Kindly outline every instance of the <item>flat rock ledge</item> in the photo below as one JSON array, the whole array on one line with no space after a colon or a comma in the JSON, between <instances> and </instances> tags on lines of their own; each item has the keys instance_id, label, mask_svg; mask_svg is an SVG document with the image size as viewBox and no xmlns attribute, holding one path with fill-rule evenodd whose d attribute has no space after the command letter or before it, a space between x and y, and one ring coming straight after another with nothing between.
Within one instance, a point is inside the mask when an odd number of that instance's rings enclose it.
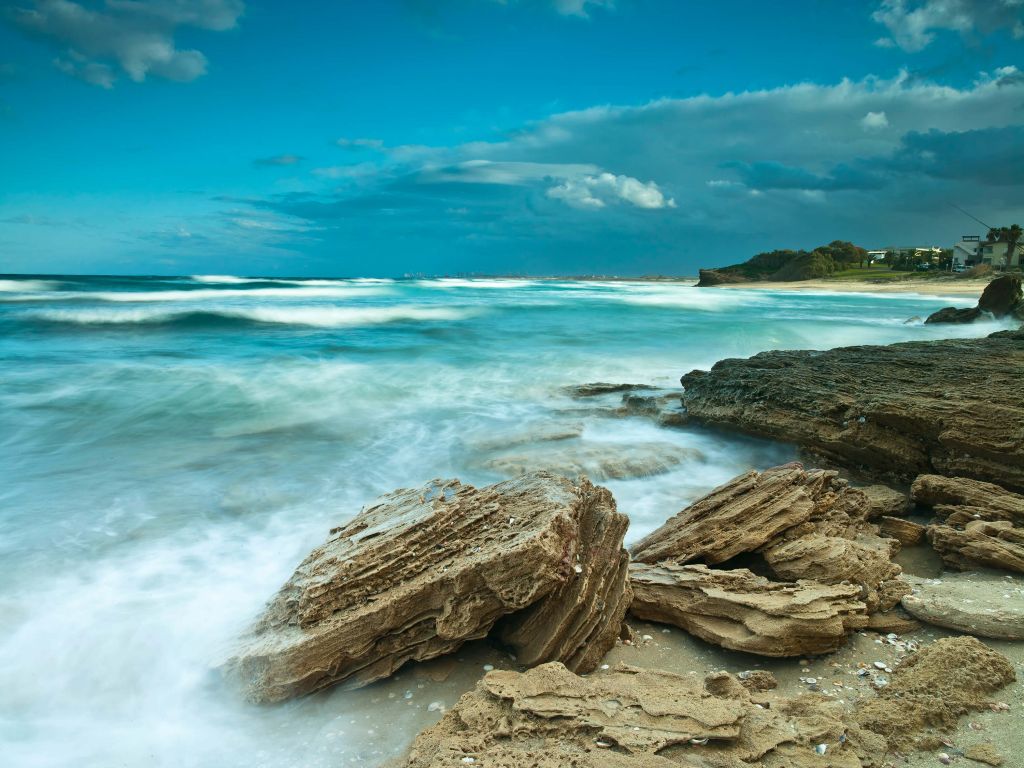
<instances>
[{"instance_id":1,"label":"flat rock ledge","mask_svg":"<svg viewBox=\"0 0 1024 768\"><path fill-rule=\"evenodd\" d=\"M990 572L945 573L941 578L929 579L908 577L914 592L902 598L902 605L907 612L924 622L977 636L1005 640L1024 640L1024 579Z\"/></svg>"},{"instance_id":2,"label":"flat rock ledge","mask_svg":"<svg viewBox=\"0 0 1024 768\"><path fill-rule=\"evenodd\" d=\"M868 625L866 605L859 600L860 588L855 585L825 585L812 581L782 583L770 581L745 569L713 570L703 565L648 564L636 563L629 566L634 595L631 613L639 618L675 625L708 642L733 650L775 657L814 655L835 651L845 643L849 633Z\"/></svg>"},{"instance_id":3,"label":"flat rock ledge","mask_svg":"<svg viewBox=\"0 0 1024 768\"><path fill-rule=\"evenodd\" d=\"M568 669L587 673L614 644L632 596L628 581L628 556L621 544L629 519L617 512L611 493L582 479L577 483L550 473L539 472L480 489L450 479L387 494L363 510L345 526L333 530L327 542L309 554L243 639L225 669L239 680L251 701L276 702L341 683L354 688L388 676L408 661L429 659L453 651L468 640L485 637L500 620L498 631L524 665L560 660Z\"/></svg>"},{"instance_id":4,"label":"flat rock ledge","mask_svg":"<svg viewBox=\"0 0 1024 768\"><path fill-rule=\"evenodd\" d=\"M912 487L912 497L919 505L932 507L937 521L928 527L926 535L947 566L959 570L972 570L982 566L1024 573L1024 496L1009 491L997 485L964 478L924 475L917 478Z\"/></svg>"},{"instance_id":5,"label":"flat rock ledge","mask_svg":"<svg viewBox=\"0 0 1024 768\"><path fill-rule=\"evenodd\" d=\"M892 673L890 684L848 711L839 700L813 692L789 698L768 690L772 685L746 685L725 671L708 675L703 681L670 672L619 665L612 670L581 678L555 662L523 672L491 671L436 724L419 733L406 757L394 764L410 768L438 768L474 764L491 768L658 768L743 768L748 765L781 768L878 768L898 753L935 748L938 732L955 725L960 715L989 706L989 696L1016 679L1010 661L972 637L945 638L905 659Z\"/></svg>"},{"instance_id":6,"label":"flat rock ledge","mask_svg":"<svg viewBox=\"0 0 1024 768\"><path fill-rule=\"evenodd\" d=\"M691 419L797 444L840 465L877 475L909 480L920 474L935 473L995 482L1012 489L1024 489L1024 399L1020 395L1020 371L1024 369L1024 331L1003 331L980 339L959 339L841 348L828 351L771 351L745 359L728 359L716 363L710 371L694 371L682 377L684 403Z\"/></svg>"}]
</instances>

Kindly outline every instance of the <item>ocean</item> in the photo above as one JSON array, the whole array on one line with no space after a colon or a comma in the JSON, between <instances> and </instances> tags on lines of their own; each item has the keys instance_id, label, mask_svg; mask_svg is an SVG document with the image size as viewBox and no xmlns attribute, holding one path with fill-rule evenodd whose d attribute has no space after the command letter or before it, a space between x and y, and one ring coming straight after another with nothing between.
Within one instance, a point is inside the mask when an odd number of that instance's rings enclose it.
<instances>
[{"instance_id":1,"label":"ocean","mask_svg":"<svg viewBox=\"0 0 1024 768\"><path fill-rule=\"evenodd\" d=\"M622 414L618 395L577 399L566 388L590 382L633 383L678 389L679 375L724 358L783 348L815 348L987 334L997 325L931 326L906 321L948 305L973 306L973 298L702 289L670 282L432 279L269 279L228 276L158 277L5 276L0 281L0 762L9 768L64 766L303 766L374 765L404 749L422 724L434 721L480 673L477 662L496 651L475 646L461 656L466 671L441 683L405 670L396 679L358 692L333 691L277 707L250 706L226 689L216 669L236 638L309 550L380 493L448 476L483 485L537 465L583 469L612 490L636 540L702 493L749 468L764 468L796 457L792 447L691 426L667 428L641 415Z\"/></svg>"}]
</instances>

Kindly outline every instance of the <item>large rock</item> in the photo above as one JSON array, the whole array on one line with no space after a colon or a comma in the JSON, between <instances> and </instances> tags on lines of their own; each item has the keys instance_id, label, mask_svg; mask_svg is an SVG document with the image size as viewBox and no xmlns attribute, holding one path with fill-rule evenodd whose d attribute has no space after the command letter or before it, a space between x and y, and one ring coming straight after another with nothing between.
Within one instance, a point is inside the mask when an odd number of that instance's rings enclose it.
<instances>
[{"instance_id":1,"label":"large rock","mask_svg":"<svg viewBox=\"0 0 1024 768\"><path fill-rule=\"evenodd\" d=\"M991 522L983 520L974 520L960 527L945 525L930 525L926 533L928 540L947 566L960 570L969 570L979 566L1009 570L1024 574L1024 528L1017 528L1007 521Z\"/></svg>"},{"instance_id":2,"label":"large rock","mask_svg":"<svg viewBox=\"0 0 1024 768\"><path fill-rule=\"evenodd\" d=\"M760 472L748 472L732 480L696 501L634 546L633 560L648 563L664 562L721 564L746 553L759 553L771 574L780 581L814 580L824 584L855 583L862 588L861 596L870 611L890 609L909 588L891 583L902 571L890 561L899 547L894 540L877 537L877 528L866 520L874 509L865 493L851 487L833 471L805 469L797 462Z\"/></svg>"},{"instance_id":3,"label":"large rock","mask_svg":"<svg viewBox=\"0 0 1024 768\"><path fill-rule=\"evenodd\" d=\"M884 485L872 485L857 489L867 497L869 508L868 519L875 519L883 516L898 517L905 515L909 508L909 500L907 495Z\"/></svg>"},{"instance_id":4,"label":"large rock","mask_svg":"<svg viewBox=\"0 0 1024 768\"><path fill-rule=\"evenodd\" d=\"M531 661L562 660L571 668L587 672L614 643L630 598L622 540L627 524L608 492L583 480L578 484L550 473L538 473L479 489L450 480L390 493L359 513L303 561L241 643L227 667L239 677L253 701L277 701L340 683L358 687L389 675L409 660L425 660L454 650L467 640L485 636L499 619L518 612L503 622L502 632L517 651Z\"/></svg>"},{"instance_id":5,"label":"large rock","mask_svg":"<svg viewBox=\"0 0 1024 768\"><path fill-rule=\"evenodd\" d=\"M693 503L633 546L632 553L634 561L650 563L669 560L679 563L698 561L710 564L722 563L740 554L756 550L789 529L830 513L833 507L842 506L855 514L866 509L866 499L850 488L832 472L821 470L806 470L798 463L790 463L761 472L751 471L734 478Z\"/></svg>"},{"instance_id":6,"label":"large rock","mask_svg":"<svg viewBox=\"0 0 1024 768\"><path fill-rule=\"evenodd\" d=\"M1024 369L1024 331L1004 332L980 339L962 339L842 348L826 351L777 351L762 353L751 358L722 360L709 371L695 371L683 376L684 399L690 418L798 444L837 463L881 476L890 475L905 479L929 472L964 476L1024 489L1024 444L1019 427L1024 421L1024 399L1020 394L1020 371Z\"/></svg>"},{"instance_id":7,"label":"large rock","mask_svg":"<svg viewBox=\"0 0 1024 768\"><path fill-rule=\"evenodd\" d=\"M1008 316L1024 319L1024 295L1020 277L1013 275L1003 275L992 280L985 288L976 306L972 308L945 307L926 318L925 323L968 323L984 317L990 316L998 319Z\"/></svg>"},{"instance_id":8,"label":"large rock","mask_svg":"<svg viewBox=\"0 0 1024 768\"><path fill-rule=\"evenodd\" d=\"M885 737L891 750L904 752L917 746L920 733L930 728L948 729L955 725L959 717L969 712L986 708L991 695L1016 679L1013 666L1005 656L989 648L972 636L942 639L903 660L891 676L889 684L878 691L876 697L859 703L854 717L861 727Z\"/></svg>"},{"instance_id":9,"label":"large rock","mask_svg":"<svg viewBox=\"0 0 1024 768\"><path fill-rule=\"evenodd\" d=\"M973 635L1005 640L1024 640L1024 580L985 572L981 573L948 573L937 579L909 578L914 593L903 597L902 604L905 610L922 621Z\"/></svg>"},{"instance_id":10,"label":"large rock","mask_svg":"<svg viewBox=\"0 0 1024 768\"><path fill-rule=\"evenodd\" d=\"M634 563L630 568L634 596L631 611L638 618L671 624L687 631L708 642L734 650L775 657L796 656L831 652L843 646L850 631L867 626L866 604L859 600L861 589L855 585L823 585L815 582L779 583L758 576L746 569L712 570L703 565L653 565Z\"/></svg>"},{"instance_id":11,"label":"large rock","mask_svg":"<svg viewBox=\"0 0 1024 768\"><path fill-rule=\"evenodd\" d=\"M725 768L753 765L808 768L826 765L814 748L826 743L830 768L860 768L863 764L846 735L850 726L842 721L842 705L823 696L805 695L792 700L765 693L752 694L731 675L720 673L701 680L664 671L636 669L622 664L610 672L580 678L558 664L547 664L525 672L491 671L435 725L420 733L403 764L409 768L445 768L472 764L494 768L668 768L683 765Z\"/></svg>"},{"instance_id":12,"label":"large rock","mask_svg":"<svg viewBox=\"0 0 1024 768\"><path fill-rule=\"evenodd\" d=\"M960 477L948 477L931 474L918 476L913 484L911 493L913 501L920 505L934 508L937 516L946 522L960 524L979 519L994 521L1006 520L1018 525L1024 525L1024 496L1007 490L998 485Z\"/></svg>"},{"instance_id":13,"label":"large rock","mask_svg":"<svg viewBox=\"0 0 1024 768\"><path fill-rule=\"evenodd\" d=\"M981 566L1024 572L1024 497L993 484L962 478L950 478L934 475L922 475L915 480L911 494L918 504L933 507L938 522L928 527L927 534L929 540L948 566L966 571Z\"/></svg>"}]
</instances>

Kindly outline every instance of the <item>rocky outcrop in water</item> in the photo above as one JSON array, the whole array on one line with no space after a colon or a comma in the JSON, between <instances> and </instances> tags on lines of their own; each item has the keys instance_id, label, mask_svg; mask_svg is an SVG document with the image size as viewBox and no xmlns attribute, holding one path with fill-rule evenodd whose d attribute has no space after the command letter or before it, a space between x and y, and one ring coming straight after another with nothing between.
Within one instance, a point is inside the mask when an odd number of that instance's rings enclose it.
<instances>
[{"instance_id":1,"label":"rocky outcrop in water","mask_svg":"<svg viewBox=\"0 0 1024 768\"><path fill-rule=\"evenodd\" d=\"M933 507L937 522L927 528L927 537L947 566L960 570L968 570L982 566L1024 573L1024 496L1009 491L997 485L963 478L951 478L925 474L915 479L911 494L918 504Z\"/></svg>"},{"instance_id":2,"label":"rocky outcrop in water","mask_svg":"<svg viewBox=\"0 0 1024 768\"><path fill-rule=\"evenodd\" d=\"M359 513L303 561L244 639L228 667L255 701L277 701L341 683L355 687L388 676L409 660L426 660L454 650L467 640L484 637L501 618L500 634L525 663L557 660L574 670L589 671L615 642L632 595L627 580L628 556L621 546L628 519L617 512L610 493L583 480L578 484L549 473L538 473L479 489L450 480L390 493Z\"/></svg>"},{"instance_id":3,"label":"rocky outcrop in water","mask_svg":"<svg viewBox=\"0 0 1024 768\"><path fill-rule=\"evenodd\" d=\"M800 768L823 765L819 745L826 744L832 768L859 768L862 764L845 735L850 725L843 722L841 705L822 696L803 696L793 700L747 689L726 672L708 676L704 681L663 671L642 669L621 665L609 672L580 678L558 664L547 664L525 672L492 671L437 724L423 731L416 739L404 764L408 768L435 768L472 764L502 768L665 768L690 765L711 768L737 768L748 765L767 765Z\"/></svg>"},{"instance_id":4,"label":"rocky outcrop in water","mask_svg":"<svg viewBox=\"0 0 1024 768\"><path fill-rule=\"evenodd\" d=\"M909 578L914 592L902 598L902 604L906 611L922 621L977 636L1009 640L1024 640L1024 578L997 575L991 572L977 573L946 573L935 579Z\"/></svg>"},{"instance_id":5,"label":"rocky outcrop in water","mask_svg":"<svg viewBox=\"0 0 1024 768\"><path fill-rule=\"evenodd\" d=\"M797 444L836 463L878 475L909 479L923 473L940 473L996 482L1011 488L1024 489L1024 446L1020 426L1024 421L1024 400L1021 396L1020 370L1024 370L1024 331L1005 331L980 339L963 339L840 348L829 351L771 351L745 359L726 359L707 371L694 371L682 377L684 402L690 418Z\"/></svg>"},{"instance_id":6,"label":"rocky outcrop in water","mask_svg":"<svg viewBox=\"0 0 1024 768\"><path fill-rule=\"evenodd\" d=\"M859 598L861 591L857 585L826 585L811 581L784 583L770 581L745 569L727 570L711 569L703 565L648 564L636 563L629 566L634 595L631 613L639 618L677 626L704 640L729 649L777 657L796 656L831 652L842 646L850 632L868 625L867 606Z\"/></svg>"},{"instance_id":7,"label":"rocky outcrop in water","mask_svg":"<svg viewBox=\"0 0 1024 768\"><path fill-rule=\"evenodd\" d=\"M997 319L1010 316L1024 321L1024 295L1020 276L1007 274L996 278L987 285L979 299L978 304L972 308L964 308L946 307L932 314L925 320L925 324L940 323L968 323L984 317L993 317Z\"/></svg>"}]
</instances>

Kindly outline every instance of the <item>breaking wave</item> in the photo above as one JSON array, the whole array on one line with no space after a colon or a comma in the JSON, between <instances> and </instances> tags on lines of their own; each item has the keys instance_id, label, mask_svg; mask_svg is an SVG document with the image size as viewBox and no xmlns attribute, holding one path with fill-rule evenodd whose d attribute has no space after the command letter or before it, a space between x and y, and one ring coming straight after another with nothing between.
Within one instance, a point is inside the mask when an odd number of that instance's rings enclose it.
<instances>
[{"instance_id":1,"label":"breaking wave","mask_svg":"<svg viewBox=\"0 0 1024 768\"><path fill-rule=\"evenodd\" d=\"M43 322L97 326L174 325L199 326L203 325L270 324L326 328L337 328L380 325L405 322L456 321L470 317L471 310L448 307L423 307L409 306L375 307L294 306L290 307L274 307L220 308L208 310L199 310L160 308L138 308L118 309L98 308L45 310L32 313L32 317Z\"/></svg>"}]
</instances>

